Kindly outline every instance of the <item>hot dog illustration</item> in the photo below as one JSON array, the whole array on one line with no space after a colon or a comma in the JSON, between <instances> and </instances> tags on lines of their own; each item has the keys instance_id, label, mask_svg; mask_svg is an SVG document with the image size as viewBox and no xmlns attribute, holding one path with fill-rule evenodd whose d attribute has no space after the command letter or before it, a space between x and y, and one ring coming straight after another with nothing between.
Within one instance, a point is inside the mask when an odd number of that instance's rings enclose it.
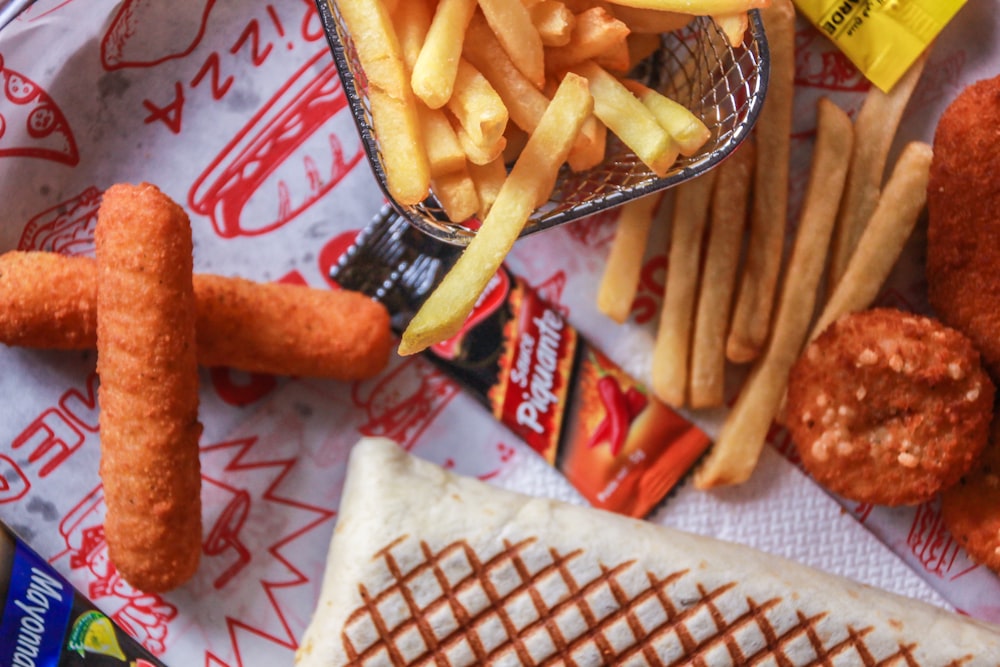
<instances>
[{"instance_id":1,"label":"hot dog illustration","mask_svg":"<svg viewBox=\"0 0 1000 667\"><path fill-rule=\"evenodd\" d=\"M362 158L364 153L350 117L339 113L347 107L347 101L335 67L326 50L309 59L236 135L198 178L189 192L188 204L193 212L209 216L217 233L224 238L264 234L282 226L300 214L334 187Z\"/></svg>"}]
</instances>

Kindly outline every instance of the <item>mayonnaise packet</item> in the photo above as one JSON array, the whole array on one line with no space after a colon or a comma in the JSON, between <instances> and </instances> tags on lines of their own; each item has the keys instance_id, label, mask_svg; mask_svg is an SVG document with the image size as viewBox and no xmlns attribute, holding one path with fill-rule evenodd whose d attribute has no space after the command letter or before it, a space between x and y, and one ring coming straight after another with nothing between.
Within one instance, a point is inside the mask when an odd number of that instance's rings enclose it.
<instances>
[{"instance_id":1,"label":"mayonnaise packet","mask_svg":"<svg viewBox=\"0 0 1000 667\"><path fill-rule=\"evenodd\" d=\"M966 0L793 0L800 12L836 44L873 84L887 93L964 4Z\"/></svg>"}]
</instances>

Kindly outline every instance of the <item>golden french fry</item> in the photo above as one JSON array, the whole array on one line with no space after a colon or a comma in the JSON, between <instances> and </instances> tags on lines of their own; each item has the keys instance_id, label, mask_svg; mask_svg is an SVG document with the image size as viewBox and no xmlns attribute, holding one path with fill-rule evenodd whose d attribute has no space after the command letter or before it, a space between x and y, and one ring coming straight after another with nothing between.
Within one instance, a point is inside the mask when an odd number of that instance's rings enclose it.
<instances>
[{"instance_id":1,"label":"golden french fry","mask_svg":"<svg viewBox=\"0 0 1000 667\"><path fill-rule=\"evenodd\" d=\"M399 354L413 354L458 332L486 285L499 268L528 219L540 194L549 192L561 165L565 161L576 135L584 121L592 112L593 102L586 79L569 73L563 80L545 113L504 183L486 219L455 264L425 302L404 331L399 348Z\"/></svg>"},{"instance_id":2,"label":"golden french fry","mask_svg":"<svg viewBox=\"0 0 1000 667\"><path fill-rule=\"evenodd\" d=\"M653 34L657 35L681 29L690 23L694 18L693 14L686 12L678 12L648 9L632 7L619 4L612 7L611 12L620 20L626 24L632 33L641 34Z\"/></svg>"},{"instance_id":3,"label":"golden french fry","mask_svg":"<svg viewBox=\"0 0 1000 667\"><path fill-rule=\"evenodd\" d=\"M713 190L706 252L695 317L694 333L692 343L689 400L691 408L717 407L723 404L725 384L725 344L747 213L749 192L755 161L755 144L746 140L718 169L719 173Z\"/></svg>"},{"instance_id":4,"label":"golden french fry","mask_svg":"<svg viewBox=\"0 0 1000 667\"><path fill-rule=\"evenodd\" d=\"M746 31L749 26L749 17L746 11L729 14L719 14L712 17L714 21L726 37L731 46L735 47L739 47L743 42Z\"/></svg>"},{"instance_id":5,"label":"golden french fry","mask_svg":"<svg viewBox=\"0 0 1000 667\"><path fill-rule=\"evenodd\" d=\"M631 32L626 39L629 52L630 68L631 69L660 49L662 45L659 33L641 33Z\"/></svg>"},{"instance_id":6,"label":"golden french fry","mask_svg":"<svg viewBox=\"0 0 1000 667\"><path fill-rule=\"evenodd\" d=\"M536 87L541 88L545 80L545 59L541 37L532 20L529 10L518 0L478 0L479 6L486 20L506 52L517 67Z\"/></svg>"},{"instance_id":7,"label":"golden french fry","mask_svg":"<svg viewBox=\"0 0 1000 667\"><path fill-rule=\"evenodd\" d=\"M494 146L503 135L509 116L507 108L499 95L486 78L471 64L463 58L459 61L454 91L446 106L461 125L469 136L478 146L486 148Z\"/></svg>"},{"instance_id":8,"label":"golden french fry","mask_svg":"<svg viewBox=\"0 0 1000 667\"><path fill-rule=\"evenodd\" d=\"M529 133L535 129L550 100L544 93L533 85L515 65L503 48L483 17L477 13L470 22L464 48L464 57L484 75L503 101L508 110L509 118L522 129Z\"/></svg>"},{"instance_id":9,"label":"golden french fry","mask_svg":"<svg viewBox=\"0 0 1000 667\"><path fill-rule=\"evenodd\" d=\"M507 176L506 166L502 157L480 166L469 162L468 170L477 194L479 205L477 212L480 219L485 219L497 196Z\"/></svg>"},{"instance_id":10,"label":"golden french fry","mask_svg":"<svg viewBox=\"0 0 1000 667\"><path fill-rule=\"evenodd\" d=\"M412 70L410 80L413 92L431 108L439 108L445 105L452 95L458 70L463 41L459 36L463 36L477 5L476 0L439 0L423 45ZM358 42L363 44L366 35L356 33L352 30ZM381 4L374 0L368 0L372 4Z\"/></svg>"},{"instance_id":11,"label":"golden french fry","mask_svg":"<svg viewBox=\"0 0 1000 667\"><path fill-rule=\"evenodd\" d=\"M348 0L337 4L346 25L355 38L358 56L369 83L369 92L373 126L382 151L388 190L402 204L416 204L428 195L430 178L425 146L417 114L415 101L410 88L400 46L390 18L379 0Z\"/></svg>"},{"instance_id":12,"label":"golden french fry","mask_svg":"<svg viewBox=\"0 0 1000 667\"><path fill-rule=\"evenodd\" d=\"M878 202L889 151L905 109L920 77L927 59L926 54L919 58L889 92L885 93L873 86L868 93L855 121L855 131L858 138L854 146L847 186L839 215L832 247L827 293L831 294L844 272L856 245Z\"/></svg>"},{"instance_id":13,"label":"golden french fry","mask_svg":"<svg viewBox=\"0 0 1000 667\"><path fill-rule=\"evenodd\" d=\"M613 320L619 323L626 321L638 287L640 273L652 221L656 210L663 196L661 192L630 201L622 206L615 233L597 294L597 305L599 310Z\"/></svg>"},{"instance_id":14,"label":"golden french fry","mask_svg":"<svg viewBox=\"0 0 1000 667\"><path fill-rule=\"evenodd\" d=\"M431 185L432 192L451 221L460 222L469 219L477 213L480 203L476 188L467 168L453 172L437 175L432 178Z\"/></svg>"},{"instance_id":15,"label":"golden french fry","mask_svg":"<svg viewBox=\"0 0 1000 667\"><path fill-rule=\"evenodd\" d=\"M662 127L668 131L675 141L681 154L687 156L695 155L710 137L711 132L702 120L681 104L635 80L625 80L624 84L653 114Z\"/></svg>"},{"instance_id":16,"label":"golden french fry","mask_svg":"<svg viewBox=\"0 0 1000 667\"><path fill-rule=\"evenodd\" d=\"M701 248L716 171L712 170L682 184L676 188L665 290L653 353L652 388L659 399L674 406L683 406L686 402L689 367L689 356L701 256Z\"/></svg>"},{"instance_id":17,"label":"golden french fry","mask_svg":"<svg viewBox=\"0 0 1000 667\"><path fill-rule=\"evenodd\" d=\"M711 15L732 13L766 8L771 4L771 0L700 0L696 2L689 0L607 0L610 4L629 7L682 13Z\"/></svg>"},{"instance_id":18,"label":"golden french fry","mask_svg":"<svg viewBox=\"0 0 1000 667\"><path fill-rule=\"evenodd\" d=\"M678 155L677 144L671 136L659 123L651 111L623 85L619 79L593 62L584 62L574 67L574 71L588 79L594 100L594 114L652 171L658 175L663 176L675 162Z\"/></svg>"},{"instance_id":19,"label":"golden french fry","mask_svg":"<svg viewBox=\"0 0 1000 667\"><path fill-rule=\"evenodd\" d=\"M466 157L448 120L441 109L430 109L421 99L415 99L420 129L426 149L429 169L432 176L457 171L465 167ZM408 70L412 71L429 30L433 14L433 7L425 0L415 0L410 2L402 3L392 14L393 23L398 37L404 62Z\"/></svg>"},{"instance_id":20,"label":"golden french fry","mask_svg":"<svg viewBox=\"0 0 1000 667\"><path fill-rule=\"evenodd\" d=\"M466 162L466 154L445 112L441 109L430 109L421 100L416 100L418 116L426 147L428 164L432 177L438 175L457 171L463 168Z\"/></svg>"},{"instance_id":21,"label":"golden french fry","mask_svg":"<svg viewBox=\"0 0 1000 667\"><path fill-rule=\"evenodd\" d=\"M604 159L606 151L607 128L596 116L591 115L584 123L579 136L568 156L568 163L571 170L579 172L592 168L600 164Z\"/></svg>"},{"instance_id":22,"label":"golden french fry","mask_svg":"<svg viewBox=\"0 0 1000 667\"><path fill-rule=\"evenodd\" d=\"M818 104L818 131L803 210L778 303L774 327L764 354L755 364L706 459L695 473L695 485L702 489L745 482L755 468L768 433L785 392L788 374L804 345L814 310L847 168L853 137L849 116L824 97Z\"/></svg>"},{"instance_id":23,"label":"golden french fry","mask_svg":"<svg viewBox=\"0 0 1000 667\"><path fill-rule=\"evenodd\" d=\"M456 120L453 128L460 145L465 153L468 161L474 164L483 165L493 161L502 156L507 143L506 136L501 136L494 144L487 146L483 146L469 136L463 127Z\"/></svg>"},{"instance_id":24,"label":"golden french fry","mask_svg":"<svg viewBox=\"0 0 1000 667\"><path fill-rule=\"evenodd\" d=\"M613 44L606 50L594 58L594 62L606 69L624 76L629 72L631 65L631 57L626 35L626 38L618 41Z\"/></svg>"},{"instance_id":25,"label":"golden french fry","mask_svg":"<svg viewBox=\"0 0 1000 667\"><path fill-rule=\"evenodd\" d=\"M558 0L542 0L529 8L534 26L538 32L544 46L563 46L569 42L575 21L575 16L564 3Z\"/></svg>"},{"instance_id":26,"label":"golden french fry","mask_svg":"<svg viewBox=\"0 0 1000 667\"><path fill-rule=\"evenodd\" d=\"M430 176L425 147L420 131L420 125L414 100L406 101L390 96L375 88L369 88L369 95L374 133L378 138L384 164L387 188L396 200L403 204L415 204L425 199L429 191Z\"/></svg>"},{"instance_id":27,"label":"golden french fry","mask_svg":"<svg viewBox=\"0 0 1000 667\"><path fill-rule=\"evenodd\" d=\"M926 202L926 193L932 150L930 145L920 142L911 142L903 150L880 196L875 209L840 280L813 327L809 340L813 339L831 323L844 314L864 309L871 305L899 257Z\"/></svg>"},{"instance_id":28,"label":"golden french fry","mask_svg":"<svg viewBox=\"0 0 1000 667\"><path fill-rule=\"evenodd\" d=\"M771 70L767 95L755 129L757 141L757 169L755 173L750 235L727 347L727 356L732 362L743 363L755 359L763 350L770 329L773 305L781 264L787 223L790 145L794 76L794 46L795 10L791 0L775 0L771 6L761 12L771 52Z\"/></svg>"},{"instance_id":29,"label":"golden french fry","mask_svg":"<svg viewBox=\"0 0 1000 667\"><path fill-rule=\"evenodd\" d=\"M549 103L549 98L532 84L516 67L502 47L483 17L477 13L470 22L464 48L465 57L483 74L496 91L507 108L510 120L527 133L533 132ZM585 123L580 135L575 142L569 158L571 168L577 170L591 168L604 159L605 129L594 119ZM510 148L517 149L517 143Z\"/></svg>"},{"instance_id":30,"label":"golden french fry","mask_svg":"<svg viewBox=\"0 0 1000 667\"><path fill-rule=\"evenodd\" d=\"M433 7L426 0L413 0L401 4L396 8L389 11L400 46L402 58L411 74L428 34L433 16Z\"/></svg>"},{"instance_id":31,"label":"golden french fry","mask_svg":"<svg viewBox=\"0 0 1000 667\"><path fill-rule=\"evenodd\" d=\"M566 71L576 64L596 58L619 46L627 51L626 38L629 33L628 27L603 7L594 7L576 15L574 28L568 45L557 47L549 47L545 49L545 67L548 72L557 74Z\"/></svg>"}]
</instances>

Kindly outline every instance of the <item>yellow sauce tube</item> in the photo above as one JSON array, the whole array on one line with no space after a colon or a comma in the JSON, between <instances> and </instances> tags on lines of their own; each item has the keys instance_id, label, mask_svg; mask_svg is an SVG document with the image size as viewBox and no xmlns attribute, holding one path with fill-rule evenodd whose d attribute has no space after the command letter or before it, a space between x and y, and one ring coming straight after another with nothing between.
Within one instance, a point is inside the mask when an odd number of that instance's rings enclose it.
<instances>
[{"instance_id":1,"label":"yellow sauce tube","mask_svg":"<svg viewBox=\"0 0 1000 667\"><path fill-rule=\"evenodd\" d=\"M966 0L793 0L799 11L825 35L832 40L873 84L885 92L889 91L964 4Z\"/></svg>"}]
</instances>

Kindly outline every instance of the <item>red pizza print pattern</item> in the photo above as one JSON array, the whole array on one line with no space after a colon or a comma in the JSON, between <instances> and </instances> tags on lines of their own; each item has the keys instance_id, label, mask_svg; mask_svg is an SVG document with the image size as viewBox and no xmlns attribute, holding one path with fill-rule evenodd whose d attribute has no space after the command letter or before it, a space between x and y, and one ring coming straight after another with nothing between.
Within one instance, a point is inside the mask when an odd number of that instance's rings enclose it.
<instances>
[{"instance_id":1,"label":"red pizza print pattern","mask_svg":"<svg viewBox=\"0 0 1000 667\"><path fill-rule=\"evenodd\" d=\"M7 68L0 54L0 85L4 93L0 96L0 157L13 156L41 158L72 166L79 162L79 155L75 140L65 117L48 93L27 77Z\"/></svg>"}]
</instances>

